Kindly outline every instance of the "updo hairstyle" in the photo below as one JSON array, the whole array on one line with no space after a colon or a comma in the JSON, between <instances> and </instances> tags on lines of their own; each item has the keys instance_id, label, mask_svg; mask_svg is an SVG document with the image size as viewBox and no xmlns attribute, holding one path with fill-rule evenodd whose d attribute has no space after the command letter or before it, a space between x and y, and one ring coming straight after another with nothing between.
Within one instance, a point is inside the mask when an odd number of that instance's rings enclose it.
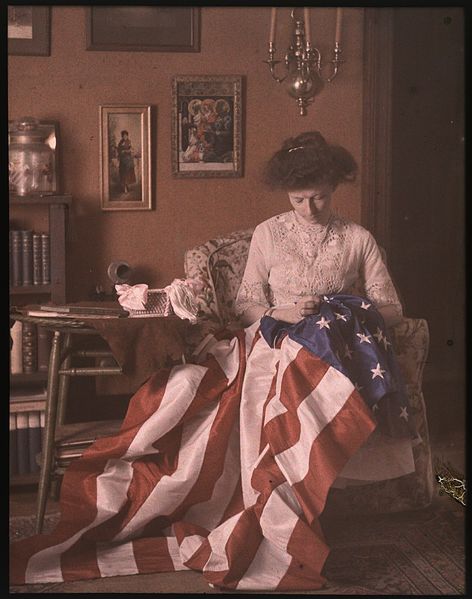
<instances>
[{"instance_id":1,"label":"updo hairstyle","mask_svg":"<svg viewBox=\"0 0 472 599\"><path fill-rule=\"evenodd\" d=\"M330 145L318 131L312 131L303 133L295 137L287 139L280 150L275 153L267 163L265 174L265 180L272 187L288 191L309 188L313 186L328 183L335 189L341 183L354 181L357 173L357 165L352 155L343 147L336 145Z\"/></svg>"}]
</instances>

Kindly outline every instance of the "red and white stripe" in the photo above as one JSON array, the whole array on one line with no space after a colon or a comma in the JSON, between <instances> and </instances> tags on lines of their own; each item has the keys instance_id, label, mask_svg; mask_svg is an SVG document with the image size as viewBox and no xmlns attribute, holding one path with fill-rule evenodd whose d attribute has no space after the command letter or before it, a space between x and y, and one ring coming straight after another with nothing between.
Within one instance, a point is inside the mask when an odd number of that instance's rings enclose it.
<instances>
[{"instance_id":1,"label":"red and white stripe","mask_svg":"<svg viewBox=\"0 0 472 599\"><path fill-rule=\"evenodd\" d=\"M376 426L358 393L347 378L286 336L278 349L270 349L255 325L233 335L226 333L207 339L196 363L158 371L133 397L119 434L96 442L65 474L61 494L61 521L53 534L37 536L13 544L11 584L53 582L131 574L193 569L201 571L208 583L223 588L242 590L316 590L326 583L321 572L329 551L317 518L324 508L329 488L349 458L365 441Z\"/></svg>"}]
</instances>

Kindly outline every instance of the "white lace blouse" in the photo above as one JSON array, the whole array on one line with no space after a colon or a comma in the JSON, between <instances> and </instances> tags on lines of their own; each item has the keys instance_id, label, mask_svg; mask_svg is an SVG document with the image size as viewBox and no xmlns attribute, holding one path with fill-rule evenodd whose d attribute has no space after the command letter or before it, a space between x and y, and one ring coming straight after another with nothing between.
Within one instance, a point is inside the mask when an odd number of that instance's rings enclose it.
<instances>
[{"instance_id":1,"label":"white lace blouse","mask_svg":"<svg viewBox=\"0 0 472 599\"><path fill-rule=\"evenodd\" d=\"M402 316L402 307L379 248L370 232L358 224L335 215L331 216L326 225L300 223L293 210L265 220L255 228L241 285L236 298L236 311L238 315L253 312L257 318L261 316L261 307L290 305L307 295L316 294L351 293L359 295L359 289L364 289L364 295L378 308L388 305L392 305L398 315Z\"/></svg>"}]
</instances>

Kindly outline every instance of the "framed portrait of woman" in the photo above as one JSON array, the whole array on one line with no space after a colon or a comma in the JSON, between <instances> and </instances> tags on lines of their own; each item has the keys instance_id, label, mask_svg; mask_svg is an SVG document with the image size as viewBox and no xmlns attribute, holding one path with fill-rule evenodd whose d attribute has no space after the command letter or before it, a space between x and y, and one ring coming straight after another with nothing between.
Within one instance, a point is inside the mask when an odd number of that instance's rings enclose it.
<instances>
[{"instance_id":1,"label":"framed portrait of woman","mask_svg":"<svg viewBox=\"0 0 472 599\"><path fill-rule=\"evenodd\" d=\"M151 107L147 105L101 105L99 109L100 131L100 146L101 208L106 211L115 210L152 210L151 177L151 164L150 160L151 148Z\"/></svg>"}]
</instances>

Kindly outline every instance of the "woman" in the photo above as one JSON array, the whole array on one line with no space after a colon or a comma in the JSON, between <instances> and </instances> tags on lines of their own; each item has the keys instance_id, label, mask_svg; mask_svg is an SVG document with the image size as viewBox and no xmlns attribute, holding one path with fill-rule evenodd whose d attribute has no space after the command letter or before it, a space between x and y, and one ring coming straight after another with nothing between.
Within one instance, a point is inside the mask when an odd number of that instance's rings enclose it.
<instances>
[{"instance_id":1,"label":"woman","mask_svg":"<svg viewBox=\"0 0 472 599\"><path fill-rule=\"evenodd\" d=\"M401 307L379 251L370 234L361 227L331 213L331 195L340 183L354 180L356 165L348 151L329 144L315 131L287 141L268 163L269 182L287 190L293 210L269 219L256 228L237 304L246 328L234 332L220 331L204 339L193 363L161 370L151 377L133 397L119 435L97 441L82 457L71 465L64 477L61 490L61 521L52 536L38 536L13 544L12 578L15 583L71 580L82 578L191 569L200 571L211 586L241 590L316 590L327 584L321 572L329 551L319 521L330 487L341 476L363 477L348 470L350 462L380 423L409 441L406 422L407 406L396 382L395 366L384 321L393 325L401 316ZM366 297L356 297L349 293L359 277L365 282Z\"/></svg>"},{"instance_id":2,"label":"woman","mask_svg":"<svg viewBox=\"0 0 472 599\"><path fill-rule=\"evenodd\" d=\"M268 182L274 187L286 190L293 210L271 218L256 227L252 240L247 266L237 301L237 307L245 325L249 325L265 314L289 323L296 323L306 316L317 314L322 294L350 293L361 281L365 289L366 297L372 301L382 315L387 326L393 326L401 320L402 308L379 249L371 234L361 226L335 215L332 211L332 195L339 184L354 180L357 168L353 157L342 147L328 145L319 132L310 132L286 141L280 150L270 160L267 170Z\"/></svg>"},{"instance_id":3,"label":"woman","mask_svg":"<svg viewBox=\"0 0 472 599\"><path fill-rule=\"evenodd\" d=\"M132 149L132 145L130 140L128 131L124 130L121 133L121 139L117 146L119 165L119 173L121 189L124 193L129 193L129 186L137 181L136 180L134 165L134 159Z\"/></svg>"}]
</instances>

